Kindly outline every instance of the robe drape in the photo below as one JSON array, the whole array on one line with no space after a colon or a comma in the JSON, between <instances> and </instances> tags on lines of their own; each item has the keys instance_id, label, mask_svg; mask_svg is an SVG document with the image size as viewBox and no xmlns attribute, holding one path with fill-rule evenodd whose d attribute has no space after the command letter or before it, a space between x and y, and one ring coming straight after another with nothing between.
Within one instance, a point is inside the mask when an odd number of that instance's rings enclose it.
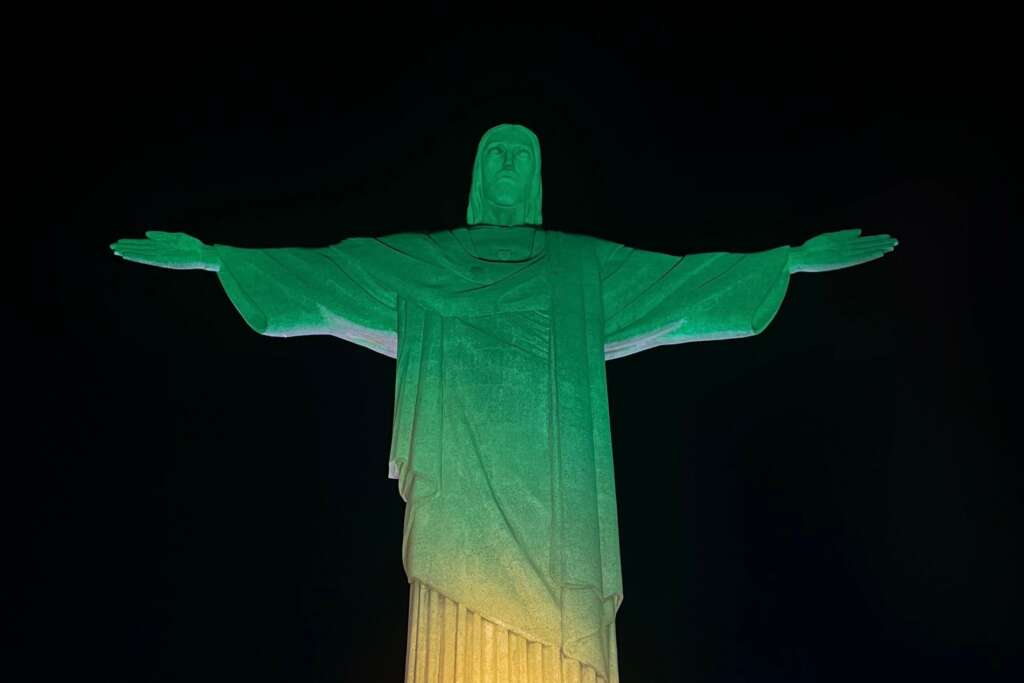
<instances>
[{"instance_id":1,"label":"robe drape","mask_svg":"<svg viewBox=\"0 0 1024 683\"><path fill-rule=\"evenodd\" d=\"M222 264L217 276L234 305L254 331L271 336L332 335L396 358L395 410L389 469L407 506L401 554L407 577L530 640L556 647L610 681L617 681L614 620L623 598L611 440L604 362L660 345L748 336L762 332L777 312L788 285L788 246L751 254L711 253L680 257L632 248L593 237L529 227L474 227L427 233L404 233L378 238L351 238L325 248L244 249L217 245Z\"/></svg>"}]
</instances>

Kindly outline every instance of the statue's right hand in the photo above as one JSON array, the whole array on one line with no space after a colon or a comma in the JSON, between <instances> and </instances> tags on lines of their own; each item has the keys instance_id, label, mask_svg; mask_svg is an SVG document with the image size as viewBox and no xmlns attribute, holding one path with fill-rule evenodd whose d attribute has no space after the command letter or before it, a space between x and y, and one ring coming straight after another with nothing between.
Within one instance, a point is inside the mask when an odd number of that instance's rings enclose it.
<instances>
[{"instance_id":1,"label":"statue's right hand","mask_svg":"<svg viewBox=\"0 0 1024 683\"><path fill-rule=\"evenodd\" d=\"M219 270L220 264L216 250L197 239L185 233L157 231L146 231L146 239L121 239L109 246L115 254L127 260L172 269L186 269Z\"/></svg>"}]
</instances>

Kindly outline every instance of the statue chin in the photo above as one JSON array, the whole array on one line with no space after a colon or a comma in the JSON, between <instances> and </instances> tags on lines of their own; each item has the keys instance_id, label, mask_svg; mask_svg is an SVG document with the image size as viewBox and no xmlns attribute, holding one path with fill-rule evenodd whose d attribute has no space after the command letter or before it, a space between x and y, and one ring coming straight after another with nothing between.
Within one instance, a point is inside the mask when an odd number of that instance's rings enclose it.
<instances>
[{"instance_id":1,"label":"statue chin","mask_svg":"<svg viewBox=\"0 0 1024 683\"><path fill-rule=\"evenodd\" d=\"M499 193L491 196L485 196L489 203L501 210L509 210L521 207L524 203L522 197L506 193Z\"/></svg>"},{"instance_id":2,"label":"statue chin","mask_svg":"<svg viewBox=\"0 0 1024 683\"><path fill-rule=\"evenodd\" d=\"M505 194L499 194L495 197L485 195L486 203L482 222L498 225L510 225L520 223L525 215L526 203L519 197L514 198Z\"/></svg>"}]
</instances>

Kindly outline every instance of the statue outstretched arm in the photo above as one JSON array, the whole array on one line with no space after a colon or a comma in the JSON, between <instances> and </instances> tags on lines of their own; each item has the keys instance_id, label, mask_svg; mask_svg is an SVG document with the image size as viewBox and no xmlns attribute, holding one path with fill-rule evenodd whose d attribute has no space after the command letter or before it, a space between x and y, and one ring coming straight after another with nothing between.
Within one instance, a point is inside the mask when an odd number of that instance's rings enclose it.
<instances>
[{"instance_id":1,"label":"statue outstretched arm","mask_svg":"<svg viewBox=\"0 0 1024 683\"><path fill-rule=\"evenodd\" d=\"M206 244L186 234L149 231L145 240L120 240L111 245L113 252L129 260L173 269L201 269L215 272L226 293L242 317L254 331L268 336L285 337L330 334L392 357L397 355L397 321L395 292L388 282L397 276L382 271L397 269L391 264L373 266L375 254L381 250L376 240L354 237L324 248L282 248L256 249Z\"/></svg>"},{"instance_id":2,"label":"statue outstretched arm","mask_svg":"<svg viewBox=\"0 0 1024 683\"><path fill-rule=\"evenodd\" d=\"M787 292L790 273L819 272L848 267L879 258L893 249L898 242L887 234L861 237L860 230L853 229L821 234L798 247L786 246L749 254L721 252L694 254L682 257L636 249L609 242L602 243L599 248L605 321L605 355L607 359L621 357L661 345L738 338L760 334L775 317Z\"/></svg>"},{"instance_id":3,"label":"statue outstretched arm","mask_svg":"<svg viewBox=\"0 0 1024 683\"><path fill-rule=\"evenodd\" d=\"M602 264L602 297L604 309L606 359L618 358L662 345L736 338L754 335L764 330L777 313L788 287L791 247L787 246L749 254L721 252L691 254L683 257L617 245L605 250L606 256Z\"/></svg>"}]
</instances>

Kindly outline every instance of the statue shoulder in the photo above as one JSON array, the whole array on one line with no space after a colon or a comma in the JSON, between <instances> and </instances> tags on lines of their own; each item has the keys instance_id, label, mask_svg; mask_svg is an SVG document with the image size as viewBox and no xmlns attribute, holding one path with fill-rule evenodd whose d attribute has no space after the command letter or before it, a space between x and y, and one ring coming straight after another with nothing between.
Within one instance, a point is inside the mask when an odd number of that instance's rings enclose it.
<instances>
[{"instance_id":1,"label":"statue shoulder","mask_svg":"<svg viewBox=\"0 0 1024 683\"><path fill-rule=\"evenodd\" d=\"M545 232L557 234L562 241L567 245L574 248L584 250L592 250L602 253L616 250L625 247L622 244L602 238L586 234L575 232L570 232L555 230L548 230Z\"/></svg>"},{"instance_id":2,"label":"statue shoulder","mask_svg":"<svg viewBox=\"0 0 1024 683\"><path fill-rule=\"evenodd\" d=\"M614 241L590 235L578 233L563 233L567 238L566 243L572 248L580 253L592 254L603 268L607 263L623 258L634 249Z\"/></svg>"},{"instance_id":3,"label":"statue shoulder","mask_svg":"<svg viewBox=\"0 0 1024 683\"><path fill-rule=\"evenodd\" d=\"M394 250L412 253L426 249L434 248L436 244L431 233L407 231L382 235L373 237L361 236L349 237L339 242L336 246L342 246L350 249L367 250Z\"/></svg>"},{"instance_id":4,"label":"statue shoulder","mask_svg":"<svg viewBox=\"0 0 1024 683\"><path fill-rule=\"evenodd\" d=\"M374 237L358 236L346 238L335 244L331 245L330 250L336 258L358 263L365 267L372 267L399 271L413 267L418 267L425 263L436 263L439 259L440 248L429 234L420 232L399 232Z\"/></svg>"}]
</instances>

